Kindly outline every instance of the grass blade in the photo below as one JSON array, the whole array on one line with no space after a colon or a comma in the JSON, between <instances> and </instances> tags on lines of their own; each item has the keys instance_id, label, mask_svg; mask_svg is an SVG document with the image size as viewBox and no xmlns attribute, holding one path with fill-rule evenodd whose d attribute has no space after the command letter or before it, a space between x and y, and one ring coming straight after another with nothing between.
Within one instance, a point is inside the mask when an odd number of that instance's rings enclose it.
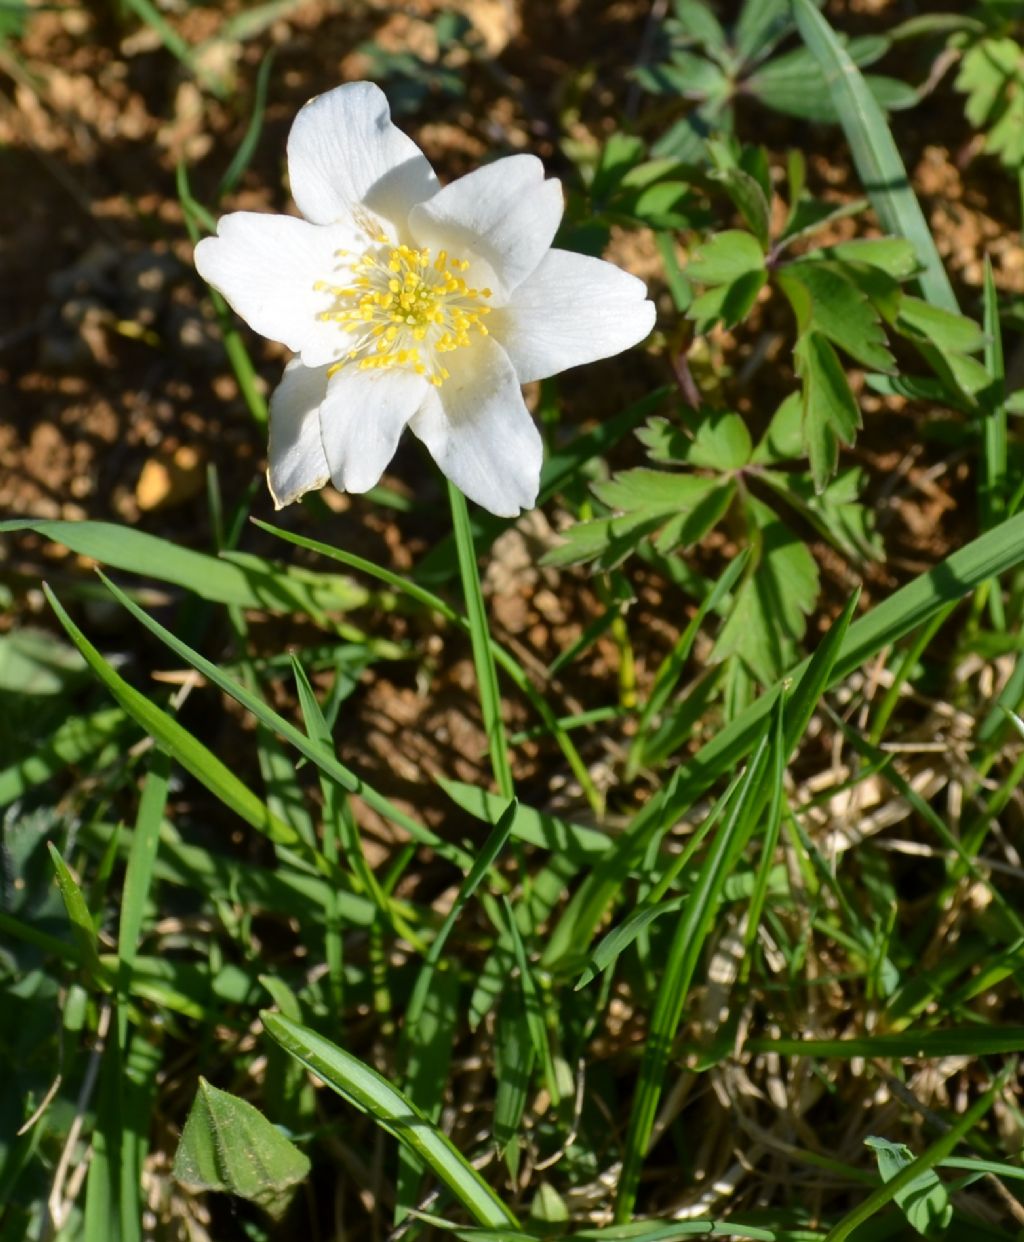
<instances>
[{"instance_id":1,"label":"grass blade","mask_svg":"<svg viewBox=\"0 0 1024 1242\"><path fill-rule=\"evenodd\" d=\"M525 671L516 659L499 644L488 638L495 662L525 697L554 737L595 813L603 810L603 799L577 749L560 723L544 694L535 689ZM327 544L307 538L254 519L254 524L285 541L335 560L361 571L391 586L437 613L467 633L471 632L469 622L439 596L427 589L365 559Z\"/></svg>"},{"instance_id":2,"label":"grass blade","mask_svg":"<svg viewBox=\"0 0 1024 1242\"><path fill-rule=\"evenodd\" d=\"M869 90L862 75L828 23L810 0L792 0L793 13L801 36L822 70L860 177L884 229L911 242L923 267L919 280L923 294L929 302L957 314L958 305L930 229L914 193L882 109Z\"/></svg>"},{"instance_id":3,"label":"grass blade","mask_svg":"<svg viewBox=\"0 0 1024 1242\"><path fill-rule=\"evenodd\" d=\"M843 1242L861 1225L894 1200L898 1193L948 1156L959 1142L988 1112L1002 1088L1009 1073L1014 1067L1010 1066L992 1085L963 1115L950 1130L929 1147L925 1152L879 1188L863 1202L845 1216L827 1235L826 1242Z\"/></svg>"},{"instance_id":4,"label":"grass blade","mask_svg":"<svg viewBox=\"0 0 1024 1242\"><path fill-rule=\"evenodd\" d=\"M947 605L970 594L988 579L998 577L1024 562L1024 515L1016 515L995 527L889 596L863 617L850 625L829 677L829 687L839 683L884 648L899 641ZM663 797L652 798L640 815L677 814L751 751L782 687L778 684L744 710L684 765L685 778L681 783L675 805L668 805ZM811 660L805 660L787 675L786 681L802 677Z\"/></svg>"},{"instance_id":5,"label":"grass blade","mask_svg":"<svg viewBox=\"0 0 1024 1242\"><path fill-rule=\"evenodd\" d=\"M513 799L481 848L428 952L413 989L406 1011L404 1035L405 1090L429 1119L436 1121L442 1099L452 1047L452 1034L457 1014L458 979L454 971L441 970L443 949L463 909L508 842L517 806ZM413 1203L423 1165L404 1147L399 1154L398 1202L397 1223Z\"/></svg>"},{"instance_id":6,"label":"grass blade","mask_svg":"<svg viewBox=\"0 0 1024 1242\"><path fill-rule=\"evenodd\" d=\"M438 854L463 867L469 868L472 860L463 850L447 843L369 786L304 733L266 705L218 666L196 652L150 616L102 573L101 578L115 598L147 629L252 714L261 723L278 734L328 776L349 792L360 797L374 810L409 833L412 838L433 848ZM295 830L285 825L289 838L287 843L301 847L302 843Z\"/></svg>"},{"instance_id":7,"label":"grass blade","mask_svg":"<svg viewBox=\"0 0 1024 1242\"><path fill-rule=\"evenodd\" d=\"M269 1035L342 1097L372 1117L376 1123L406 1146L433 1171L480 1224L491 1227L517 1226L516 1218L446 1136L424 1117L406 1096L373 1069L313 1031L276 1014L264 1012L260 1016Z\"/></svg>"},{"instance_id":8,"label":"grass blade","mask_svg":"<svg viewBox=\"0 0 1024 1242\"><path fill-rule=\"evenodd\" d=\"M698 610L656 672L650 695L640 714L636 734L628 756L625 777L627 781L633 780L644 761L644 749L653 718L661 712L677 684L700 628L709 613L715 611L739 579L749 558L749 549L744 549L730 563L712 590L706 594Z\"/></svg>"},{"instance_id":9,"label":"grass blade","mask_svg":"<svg viewBox=\"0 0 1024 1242\"><path fill-rule=\"evenodd\" d=\"M615 1207L615 1220L622 1225L632 1218L641 1171L652 1134L666 1067L691 983L712 924L724 883L749 835L762 801L763 780L770 748L767 728L762 727L761 742L736 792L728 817L708 850L689 900L675 931L663 977L657 995L631 1113Z\"/></svg>"},{"instance_id":10,"label":"grass blade","mask_svg":"<svg viewBox=\"0 0 1024 1242\"><path fill-rule=\"evenodd\" d=\"M1005 403L1005 374L1003 346L996 287L990 257L985 258L983 301L984 305L985 365L993 382L982 400L983 424L982 478L979 491L982 529L992 528L1001 518L1005 512L1007 467L1007 415Z\"/></svg>"},{"instance_id":11,"label":"grass blade","mask_svg":"<svg viewBox=\"0 0 1024 1242\"><path fill-rule=\"evenodd\" d=\"M270 611L303 612L316 618L328 612L353 610L367 604L368 593L338 575L311 576L298 574L252 556L238 561L207 555L132 528L106 522L16 519L0 522L0 534L29 530L110 567L182 587L212 602Z\"/></svg>"},{"instance_id":12,"label":"grass blade","mask_svg":"<svg viewBox=\"0 0 1024 1242\"><path fill-rule=\"evenodd\" d=\"M303 844L293 828L276 818L252 791L224 764L175 720L120 677L77 627L48 586L44 584L44 592L58 619L93 671L119 704L157 743L229 808L258 831L279 843L298 847Z\"/></svg>"},{"instance_id":13,"label":"grass blade","mask_svg":"<svg viewBox=\"0 0 1024 1242\"><path fill-rule=\"evenodd\" d=\"M99 960L96 930L80 887L55 846L49 842L48 848L56 873L57 884L70 922L75 944L83 967L87 975L98 981L104 974Z\"/></svg>"}]
</instances>

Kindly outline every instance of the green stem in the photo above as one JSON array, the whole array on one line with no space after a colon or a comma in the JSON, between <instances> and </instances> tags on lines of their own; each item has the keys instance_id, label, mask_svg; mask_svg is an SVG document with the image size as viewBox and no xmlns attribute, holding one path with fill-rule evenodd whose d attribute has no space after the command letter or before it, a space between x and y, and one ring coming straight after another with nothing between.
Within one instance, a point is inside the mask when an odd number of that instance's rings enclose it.
<instances>
[{"instance_id":1,"label":"green stem","mask_svg":"<svg viewBox=\"0 0 1024 1242\"><path fill-rule=\"evenodd\" d=\"M515 795L495 664L466 500L455 484L449 482L449 496L460 572L463 588L484 726L487 736L493 774L500 794L509 800Z\"/></svg>"}]
</instances>

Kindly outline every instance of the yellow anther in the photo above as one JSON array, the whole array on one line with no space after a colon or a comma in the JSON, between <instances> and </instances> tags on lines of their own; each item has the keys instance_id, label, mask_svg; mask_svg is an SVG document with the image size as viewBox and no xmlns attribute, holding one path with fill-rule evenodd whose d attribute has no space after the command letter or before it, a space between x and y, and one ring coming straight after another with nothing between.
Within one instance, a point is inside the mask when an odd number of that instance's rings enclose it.
<instances>
[{"instance_id":1,"label":"yellow anther","mask_svg":"<svg viewBox=\"0 0 1024 1242\"><path fill-rule=\"evenodd\" d=\"M335 305L316 314L320 321L336 323L348 335L346 356L328 369L329 376L354 363L361 370L388 370L401 366L427 378L436 387L451 375L437 360L438 356L470 344L472 331L487 335L480 318L491 309L480 304L482 299L492 297L492 290L470 288L457 272L466 272L471 266L467 259L452 258L442 249L433 258L430 249L391 243L377 222L368 220L364 226L366 237L375 243L354 259L347 251L336 251L338 257L347 261L338 265L350 283L336 286L323 279L314 283L315 292L331 294Z\"/></svg>"}]
</instances>

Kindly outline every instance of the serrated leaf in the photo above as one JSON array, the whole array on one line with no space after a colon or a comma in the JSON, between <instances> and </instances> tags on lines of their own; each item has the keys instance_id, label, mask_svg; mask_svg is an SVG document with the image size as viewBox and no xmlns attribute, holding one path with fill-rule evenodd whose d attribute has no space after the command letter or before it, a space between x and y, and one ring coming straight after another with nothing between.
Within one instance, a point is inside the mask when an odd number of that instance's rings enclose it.
<instances>
[{"instance_id":1,"label":"serrated leaf","mask_svg":"<svg viewBox=\"0 0 1024 1242\"><path fill-rule=\"evenodd\" d=\"M672 513L682 509L691 509L707 494L714 482L706 478L640 467L615 474L612 480L593 484L592 491L607 506L633 513L641 512Z\"/></svg>"},{"instance_id":2,"label":"serrated leaf","mask_svg":"<svg viewBox=\"0 0 1024 1242\"><path fill-rule=\"evenodd\" d=\"M617 131L610 136L601 152L590 188L591 196L596 200L604 199L616 188L631 169L644 159L645 147L643 141L635 136Z\"/></svg>"},{"instance_id":3,"label":"serrated leaf","mask_svg":"<svg viewBox=\"0 0 1024 1242\"><path fill-rule=\"evenodd\" d=\"M951 352L944 357L957 384L962 391L970 396L980 393L991 385L992 377L982 362L970 356ZM948 394L948 384L946 390Z\"/></svg>"},{"instance_id":4,"label":"serrated leaf","mask_svg":"<svg viewBox=\"0 0 1024 1242\"><path fill-rule=\"evenodd\" d=\"M734 595L735 603L713 649L711 660L719 662L731 656L739 657L758 680L767 685L777 679L793 662L806 629L806 618L818 600L819 578L815 561L805 545L768 506L749 497L748 512L759 537L754 567Z\"/></svg>"},{"instance_id":5,"label":"serrated leaf","mask_svg":"<svg viewBox=\"0 0 1024 1242\"><path fill-rule=\"evenodd\" d=\"M564 534L566 542L545 554L544 563L558 565L594 562L602 569L613 569L634 552L643 540L661 529L656 546L663 552L681 544L687 546L696 542L721 518L732 499L734 484L707 477L638 468L617 474L612 480L593 485L593 490L602 503L624 512L571 527Z\"/></svg>"},{"instance_id":6,"label":"serrated leaf","mask_svg":"<svg viewBox=\"0 0 1024 1242\"><path fill-rule=\"evenodd\" d=\"M752 449L752 443L749 431L741 416L733 412L715 412L702 421L698 428L684 460L689 464L724 472L740 469L748 463Z\"/></svg>"},{"instance_id":7,"label":"serrated leaf","mask_svg":"<svg viewBox=\"0 0 1024 1242\"><path fill-rule=\"evenodd\" d=\"M772 464L804 456L803 415L803 400L800 392L795 392L783 400L773 416L762 438L754 449L751 459L754 464Z\"/></svg>"},{"instance_id":8,"label":"serrated leaf","mask_svg":"<svg viewBox=\"0 0 1024 1242\"><path fill-rule=\"evenodd\" d=\"M812 331L799 339L794 350L795 365L803 386L803 435L816 488L822 491L836 468L839 444L851 445L861 425L860 411L845 373L831 344L820 332Z\"/></svg>"},{"instance_id":9,"label":"serrated leaf","mask_svg":"<svg viewBox=\"0 0 1024 1242\"><path fill-rule=\"evenodd\" d=\"M649 93L679 95L689 99L701 99L711 97L728 85L727 80L719 67L705 57L681 50L673 53L671 61L656 65L639 67L634 75L638 83Z\"/></svg>"},{"instance_id":10,"label":"serrated leaf","mask_svg":"<svg viewBox=\"0 0 1024 1242\"><path fill-rule=\"evenodd\" d=\"M752 444L748 428L741 416L733 412L709 411L703 414L696 431L691 434L663 418L655 417L636 433L652 461L668 464L684 464L725 472L742 468L750 459Z\"/></svg>"},{"instance_id":11,"label":"serrated leaf","mask_svg":"<svg viewBox=\"0 0 1024 1242\"><path fill-rule=\"evenodd\" d=\"M882 546L874 527L874 512L860 502L864 484L864 473L856 466L840 471L822 492L816 491L812 477L804 472L787 472L765 471L760 477L826 538L853 560L882 560Z\"/></svg>"},{"instance_id":12,"label":"serrated leaf","mask_svg":"<svg viewBox=\"0 0 1024 1242\"><path fill-rule=\"evenodd\" d=\"M770 241L770 202L757 176L731 162L721 159L722 143L708 142L709 153L717 168L711 175L712 179L719 181L764 251L768 249Z\"/></svg>"},{"instance_id":13,"label":"serrated leaf","mask_svg":"<svg viewBox=\"0 0 1024 1242\"><path fill-rule=\"evenodd\" d=\"M694 321L698 332L704 333L720 321L725 329L730 329L745 319L753 307L761 290L767 281L767 273L763 270L746 273L727 285L715 286L692 300L686 316Z\"/></svg>"},{"instance_id":14,"label":"serrated leaf","mask_svg":"<svg viewBox=\"0 0 1024 1242\"><path fill-rule=\"evenodd\" d=\"M689 547L700 541L723 517L731 504L736 492L735 482L728 479L711 488L703 498L690 510L669 516L654 540L654 546L658 552L665 554L677 547Z\"/></svg>"},{"instance_id":15,"label":"serrated leaf","mask_svg":"<svg viewBox=\"0 0 1024 1242\"><path fill-rule=\"evenodd\" d=\"M860 199L841 204L815 199L805 195L791 208L788 220L779 240L787 246L799 239L820 230L828 224L862 213L868 206L867 199Z\"/></svg>"},{"instance_id":16,"label":"serrated leaf","mask_svg":"<svg viewBox=\"0 0 1024 1242\"><path fill-rule=\"evenodd\" d=\"M675 20L682 28L683 34L710 49L721 50L726 47L726 37L724 29L708 6L700 0L674 0Z\"/></svg>"},{"instance_id":17,"label":"serrated leaf","mask_svg":"<svg viewBox=\"0 0 1024 1242\"><path fill-rule=\"evenodd\" d=\"M905 238L882 238L856 239L831 246L818 254L831 256L845 263L866 265L881 270L896 280L907 279L920 269L914 247Z\"/></svg>"},{"instance_id":18,"label":"serrated leaf","mask_svg":"<svg viewBox=\"0 0 1024 1242\"><path fill-rule=\"evenodd\" d=\"M777 275L779 286L787 296L796 316L800 334L818 331L863 365L882 372L895 370L895 359L886 347L886 339L879 315L866 296L837 268L826 262L803 260L779 270Z\"/></svg>"},{"instance_id":19,"label":"serrated leaf","mask_svg":"<svg viewBox=\"0 0 1024 1242\"><path fill-rule=\"evenodd\" d=\"M237 1097L214 1087L201 1077L196 1097L190 1110L174 1160L173 1173L177 1180L191 1189L227 1192L257 1204L275 1218L282 1216L298 1184L308 1176L310 1165L309 1159L252 1105Z\"/></svg>"},{"instance_id":20,"label":"serrated leaf","mask_svg":"<svg viewBox=\"0 0 1024 1242\"><path fill-rule=\"evenodd\" d=\"M615 210L626 212L635 219L656 229L679 229L687 227L690 222L690 214L682 209L691 197L689 184L681 181L663 181L647 187L632 195L615 200Z\"/></svg>"},{"instance_id":21,"label":"serrated leaf","mask_svg":"<svg viewBox=\"0 0 1024 1242\"><path fill-rule=\"evenodd\" d=\"M835 123L839 120L839 113L829 95L824 76L815 60L805 48L799 48L764 65L746 81L747 90L766 106L790 116L809 121ZM877 104L885 110L898 110L912 106L919 97L914 89L898 79L880 75L865 75L864 82ZM845 49L853 55L854 63L862 66L874 62L885 50L887 39L852 40Z\"/></svg>"},{"instance_id":22,"label":"serrated leaf","mask_svg":"<svg viewBox=\"0 0 1024 1242\"><path fill-rule=\"evenodd\" d=\"M711 237L700 248L695 258L690 261L687 267L687 275L692 279L707 285L718 285L729 284L747 274L764 272L765 256L756 239L748 232L741 230L726 230Z\"/></svg>"},{"instance_id":23,"label":"serrated leaf","mask_svg":"<svg viewBox=\"0 0 1024 1242\"><path fill-rule=\"evenodd\" d=\"M910 1225L925 1238L935 1238L943 1235L952 1218L952 1208L946 1189L933 1169L927 1169L905 1186L896 1191L894 1198ZM863 1142L874 1151L880 1176L887 1183L914 1161L915 1157L907 1146L877 1137L868 1137Z\"/></svg>"},{"instance_id":24,"label":"serrated leaf","mask_svg":"<svg viewBox=\"0 0 1024 1242\"><path fill-rule=\"evenodd\" d=\"M745 0L734 30L734 43L738 56L744 61L767 56L778 42L792 29L789 0Z\"/></svg>"},{"instance_id":25,"label":"serrated leaf","mask_svg":"<svg viewBox=\"0 0 1024 1242\"><path fill-rule=\"evenodd\" d=\"M965 51L954 85L956 89L966 94L965 113L969 121L979 130L986 131L985 150L998 158L1006 167L1016 169L1024 163L1024 48L1010 37L992 37L980 40Z\"/></svg>"},{"instance_id":26,"label":"serrated leaf","mask_svg":"<svg viewBox=\"0 0 1024 1242\"><path fill-rule=\"evenodd\" d=\"M913 339L926 340L944 353L972 354L981 349L985 343L985 336L980 326L965 316L951 312L921 299L906 294L900 303L895 325L898 330Z\"/></svg>"},{"instance_id":27,"label":"serrated leaf","mask_svg":"<svg viewBox=\"0 0 1024 1242\"><path fill-rule=\"evenodd\" d=\"M563 543L548 551L541 560L543 565L564 566L595 562L602 570L615 568L636 551L642 540L660 526L664 519L663 514L638 516L632 515L609 517L578 523L562 532Z\"/></svg>"}]
</instances>

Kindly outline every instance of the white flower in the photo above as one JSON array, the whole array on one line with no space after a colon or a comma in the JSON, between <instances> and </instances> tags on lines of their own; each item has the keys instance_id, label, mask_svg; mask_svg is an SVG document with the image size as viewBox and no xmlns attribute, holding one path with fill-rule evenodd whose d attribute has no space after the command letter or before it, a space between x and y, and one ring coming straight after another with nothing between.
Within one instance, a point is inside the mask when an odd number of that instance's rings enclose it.
<instances>
[{"instance_id":1,"label":"white flower","mask_svg":"<svg viewBox=\"0 0 1024 1242\"><path fill-rule=\"evenodd\" d=\"M194 255L200 273L256 331L296 351L270 403L269 487L278 508L331 480L342 491L363 492L377 484L406 425L423 441L441 469L468 496L496 515L513 516L536 501L542 456L541 440L523 400L520 385L623 350L647 337L655 318L643 282L604 261L550 248L563 211L562 190L531 154L502 158L442 188L418 146L391 123L385 95L371 83L340 85L302 107L289 134L288 161L293 196L304 218L237 211L220 219L217 236L201 240Z\"/></svg>"}]
</instances>

